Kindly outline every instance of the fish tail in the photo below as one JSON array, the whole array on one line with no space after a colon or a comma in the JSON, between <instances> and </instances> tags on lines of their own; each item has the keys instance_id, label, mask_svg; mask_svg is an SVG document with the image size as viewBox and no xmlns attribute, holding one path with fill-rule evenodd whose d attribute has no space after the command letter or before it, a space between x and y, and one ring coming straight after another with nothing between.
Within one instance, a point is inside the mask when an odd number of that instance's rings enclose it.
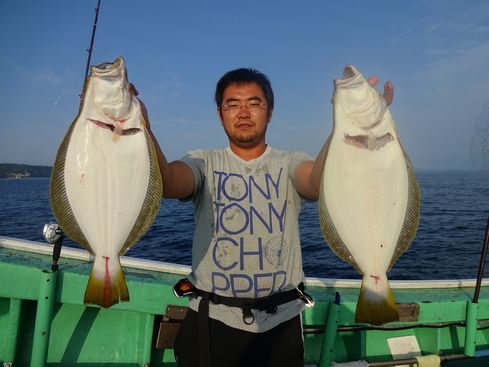
<instances>
[{"instance_id":1,"label":"fish tail","mask_svg":"<svg viewBox=\"0 0 489 367\"><path fill-rule=\"evenodd\" d=\"M375 325L380 325L385 323L399 320L399 313L394 296L389 285L386 275L364 275L357 304L355 316L355 321L358 323L367 323Z\"/></svg>"},{"instance_id":2,"label":"fish tail","mask_svg":"<svg viewBox=\"0 0 489 367\"><path fill-rule=\"evenodd\" d=\"M95 304L107 308L119 302L125 301L129 301L129 295L126 281L118 257L115 261L110 259L109 257L104 256L100 259L96 259L89 278L84 298L84 304Z\"/></svg>"}]
</instances>

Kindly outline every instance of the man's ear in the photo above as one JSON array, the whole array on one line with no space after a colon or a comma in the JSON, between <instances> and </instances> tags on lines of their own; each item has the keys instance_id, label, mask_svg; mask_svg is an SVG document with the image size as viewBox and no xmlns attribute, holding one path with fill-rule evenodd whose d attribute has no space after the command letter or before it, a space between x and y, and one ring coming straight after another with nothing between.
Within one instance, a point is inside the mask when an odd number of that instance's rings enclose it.
<instances>
[{"instance_id":1,"label":"man's ear","mask_svg":"<svg viewBox=\"0 0 489 367\"><path fill-rule=\"evenodd\" d=\"M268 115L267 122L268 123L270 123L272 118L273 110L270 110Z\"/></svg>"},{"instance_id":2,"label":"man's ear","mask_svg":"<svg viewBox=\"0 0 489 367\"><path fill-rule=\"evenodd\" d=\"M216 111L221 124L223 127L223 121L220 107L217 107Z\"/></svg>"}]
</instances>

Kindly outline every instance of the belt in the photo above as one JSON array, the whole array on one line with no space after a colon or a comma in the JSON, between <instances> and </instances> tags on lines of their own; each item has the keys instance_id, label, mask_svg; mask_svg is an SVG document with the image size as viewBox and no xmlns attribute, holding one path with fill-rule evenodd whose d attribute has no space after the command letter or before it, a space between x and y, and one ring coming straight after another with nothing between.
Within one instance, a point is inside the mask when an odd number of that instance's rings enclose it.
<instances>
[{"instance_id":1,"label":"belt","mask_svg":"<svg viewBox=\"0 0 489 367\"><path fill-rule=\"evenodd\" d=\"M218 304L222 304L231 307L237 307L242 309L243 315L243 322L247 325L251 325L254 321L253 309L266 312L272 314L276 312L279 305L289 302L295 299L300 299L309 307L315 305L312 297L305 293L305 287L302 281L296 288L282 292L278 292L269 296L257 298L243 298L222 296L196 288L188 279L181 279L173 288L174 294L178 297L182 297L187 296L195 298L201 296L198 309L199 342L200 360L203 366L210 366L211 359L210 354L209 323L208 317L209 313L209 303Z\"/></svg>"}]
</instances>

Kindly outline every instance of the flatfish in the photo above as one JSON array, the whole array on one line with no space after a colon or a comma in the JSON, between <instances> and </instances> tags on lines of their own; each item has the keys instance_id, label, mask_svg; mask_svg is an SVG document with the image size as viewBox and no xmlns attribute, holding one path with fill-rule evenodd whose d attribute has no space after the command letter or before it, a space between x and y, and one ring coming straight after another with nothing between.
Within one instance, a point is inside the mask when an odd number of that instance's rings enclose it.
<instances>
[{"instance_id":1,"label":"flatfish","mask_svg":"<svg viewBox=\"0 0 489 367\"><path fill-rule=\"evenodd\" d=\"M386 274L411 243L416 233L419 222L420 204L420 191L413 167L400 141L394 121L384 99L364 78L354 66L348 65L344 68L343 78L335 80L333 99L334 122L332 131L329 137L325 163L321 179L319 204L320 226L325 239L337 256L353 266L362 276L362 284L356 309L355 321L375 324L381 324L399 319L399 314Z\"/></svg>"},{"instance_id":2,"label":"flatfish","mask_svg":"<svg viewBox=\"0 0 489 367\"><path fill-rule=\"evenodd\" d=\"M78 115L71 125L58 150L51 177L50 194L52 211L64 232L73 240L89 251L95 257L84 298L84 303L108 307L121 301L129 301L129 293L119 258L146 233L152 224L160 207L163 186L154 145L148 133L140 104L129 85L124 59L120 56L113 62L94 66L87 81Z\"/></svg>"}]
</instances>

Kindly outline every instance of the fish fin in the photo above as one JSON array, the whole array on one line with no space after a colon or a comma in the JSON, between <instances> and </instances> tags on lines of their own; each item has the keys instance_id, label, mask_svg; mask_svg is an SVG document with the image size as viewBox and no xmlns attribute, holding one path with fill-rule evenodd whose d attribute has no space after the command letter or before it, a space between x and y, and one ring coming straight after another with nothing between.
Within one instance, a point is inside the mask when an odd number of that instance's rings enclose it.
<instances>
[{"instance_id":1,"label":"fish fin","mask_svg":"<svg viewBox=\"0 0 489 367\"><path fill-rule=\"evenodd\" d=\"M394 138L390 132L378 137L373 136L369 138L369 149L372 150L378 150L382 148L387 144L392 141L394 141Z\"/></svg>"},{"instance_id":2,"label":"fish fin","mask_svg":"<svg viewBox=\"0 0 489 367\"><path fill-rule=\"evenodd\" d=\"M355 147L361 149L367 149L372 151L381 149L390 142L394 140L393 135L389 132L381 136L377 137L373 135L353 135L345 134L343 141L347 144Z\"/></svg>"},{"instance_id":3,"label":"fish fin","mask_svg":"<svg viewBox=\"0 0 489 367\"><path fill-rule=\"evenodd\" d=\"M324 238L329 245L333 252L341 259L352 266L361 274L361 271L359 266L353 257L347 246L345 244L338 233L330 216L324 196L322 192L324 186L323 183L323 177L321 177L320 191L319 200L319 214L320 228Z\"/></svg>"},{"instance_id":4,"label":"fish fin","mask_svg":"<svg viewBox=\"0 0 489 367\"><path fill-rule=\"evenodd\" d=\"M347 144L361 149L368 149L368 135L350 135L345 133L343 141Z\"/></svg>"},{"instance_id":5,"label":"fish fin","mask_svg":"<svg viewBox=\"0 0 489 367\"><path fill-rule=\"evenodd\" d=\"M146 128L144 128L150 161L150 173L149 186L142 207L131 232L118 255L122 255L148 231L152 224L159 210L161 204L163 192L163 184L158 162L158 160L155 147Z\"/></svg>"},{"instance_id":6,"label":"fish fin","mask_svg":"<svg viewBox=\"0 0 489 367\"><path fill-rule=\"evenodd\" d=\"M144 126L147 130L147 122L144 116L142 114L141 118L141 122L142 126Z\"/></svg>"},{"instance_id":7,"label":"fish fin","mask_svg":"<svg viewBox=\"0 0 489 367\"><path fill-rule=\"evenodd\" d=\"M104 257L105 263L105 269L102 273L96 268L95 263L90 275L85 293L84 300L84 304L95 304L105 308L107 308L119 302L129 301L129 294L126 281L119 260L112 266L114 268L109 270L108 259Z\"/></svg>"},{"instance_id":8,"label":"fish fin","mask_svg":"<svg viewBox=\"0 0 489 367\"><path fill-rule=\"evenodd\" d=\"M416 234L419 225L420 215L420 188L418 180L417 180L413 166L404 149L399 139L398 139L405 158L408 175L408 201L403 224L391 261L387 270L389 272L399 257L408 249Z\"/></svg>"},{"instance_id":9,"label":"fish fin","mask_svg":"<svg viewBox=\"0 0 489 367\"><path fill-rule=\"evenodd\" d=\"M78 116L77 116L65 136L57 152L51 175L50 186L50 202L53 213L58 223L65 234L71 239L79 244L86 249L92 254L94 253L90 246L77 221L72 210L67 196L65 182L65 168L66 156L68 147L72 132L78 120Z\"/></svg>"},{"instance_id":10,"label":"fish fin","mask_svg":"<svg viewBox=\"0 0 489 367\"><path fill-rule=\"evenodd\" d=\"M373 276L363 277L362 283L356 309L355 320L358 323L367 323L375 325L379 325L399 320L399 312L396 304L395 299L390 287L386 275L377 277ZM376 283L380 279L381 285Z\"/></svg>"}]
</instances>

